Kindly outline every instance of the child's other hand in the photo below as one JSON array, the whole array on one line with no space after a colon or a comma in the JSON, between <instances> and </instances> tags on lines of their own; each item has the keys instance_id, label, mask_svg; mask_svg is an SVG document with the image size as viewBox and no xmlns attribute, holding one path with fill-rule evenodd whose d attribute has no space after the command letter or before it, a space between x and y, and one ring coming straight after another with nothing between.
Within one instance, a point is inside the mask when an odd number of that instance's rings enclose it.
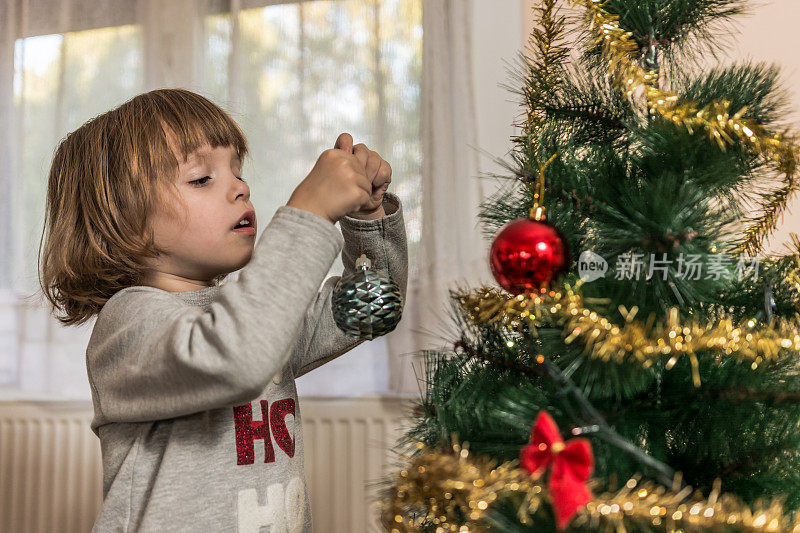
<instances>
[{"instance_id":1,"label":"child's other hand","mask_svg":"<svg viewBox=\"0 0 800 533\"><path fill-rule=\"evenodd\" d=\"M346 215L355 215L361 218L370 217L382 210L382 201L383 195L391 179L391 168L377 153L370 151L362 144L353 148L351 135L344 133L339 136L333 149L325 150L319 157L314 167L308 175L296 188L286 205L297 207L319 215L334 223Z\"/></svg>"},{"instance_id":2,"label":"child's other hand","mask_svg":"<svg viewBox=\"0 0 800 533\"><path fill-rule=\"evenodd\" d=\"M371 204L372 194L372 181L367 177L365 166L357 156L343 149L333 148L323 151L309 174L295 189L286 205L296 207L319 215L333 223L350 213Z\"/></svg>"},{"instance_id":3,"label":"child's other hand","mask_svg":"<svg viewBox=\"0 0 800 533\"><path fill-rule=\"evenodd\" d=\"M343 133L337 139L335 147L355 155L364 167L366 176L371 182L372 190L369 201L359 209L346 214L356 218L378 218L384 215L382 203L384 194L391 182L392 168L377 152L371 150L363 143L353 146L353 140L351 134Z\"/></svg>"}]
</instances>

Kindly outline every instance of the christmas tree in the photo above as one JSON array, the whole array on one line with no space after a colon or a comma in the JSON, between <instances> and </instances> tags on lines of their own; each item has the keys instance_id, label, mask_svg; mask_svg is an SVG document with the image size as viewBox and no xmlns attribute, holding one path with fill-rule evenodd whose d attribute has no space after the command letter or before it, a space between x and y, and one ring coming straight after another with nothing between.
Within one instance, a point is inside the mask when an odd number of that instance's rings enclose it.
<instances>
[{"instance_id":1,"label":"christmas tree","mask_svg":"<svg viewBox=\"0 0 800 533\"><path fill-rule=\"evenodd\" d=\"M536 7L536 25L517 73L525 110L503 189L481 206L481 222L492 245L490 262L499 286L452 289L453 344L426 352L425 391L405 443L403 461L383 502L382 522L387 531L800 531L800 326L800 244L795 235L786 255L766 255L762 250L796 188L796 139L782 123L787 112L777 67L759 63L702 69L697 61L721 48L719 36L746 5L735 0L572 0L569 12L546 0Z\"/></svg>"}]
</instances>

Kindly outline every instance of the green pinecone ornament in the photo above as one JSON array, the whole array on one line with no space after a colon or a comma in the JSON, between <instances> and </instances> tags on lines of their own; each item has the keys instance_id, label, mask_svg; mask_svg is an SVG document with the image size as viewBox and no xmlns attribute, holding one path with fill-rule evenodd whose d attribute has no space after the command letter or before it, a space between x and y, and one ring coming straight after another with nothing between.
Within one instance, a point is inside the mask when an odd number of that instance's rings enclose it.
<instances>
[{"instance_id":1,"label":"green pinecone ornament","mask_svg":"<svg viewBox=\"0 0 800 533\"><path fill-rule=\"evenodd\" d=\"M356 268L354 272L346 274L339 280L334 288L332 298L333 317L338 327L346 334L353 337L369 340L386 334L394 329L401 318L402 310L402 296L398 287L386 273L371 270L371 261L363 253L356 261Z\"/></svg>"}]
</instances>

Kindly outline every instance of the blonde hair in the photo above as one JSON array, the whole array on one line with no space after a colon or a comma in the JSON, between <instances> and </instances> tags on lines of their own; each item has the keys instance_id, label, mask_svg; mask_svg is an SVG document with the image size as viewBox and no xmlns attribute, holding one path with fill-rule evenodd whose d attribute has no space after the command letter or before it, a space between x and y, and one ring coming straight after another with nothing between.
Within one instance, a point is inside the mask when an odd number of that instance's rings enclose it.
<instances>
[{"instance_id":1,"label":"blonde hair","mask_svg":"<svg viewBox=\"0 0 800 533\"><path fill-rule=\"evenodd\" d=\"M185 89L158 89L136 96L118 107L88 121L62 139L55 151L49 174L46 203L45 222L39 249L39 283L55 314L56 308L64 313L56 319L66 325L80 325L99 312L112 295L126 287L140 284L147 269L143 259L166 252L155 244L148 220L158 206L175 213L177 193L175 182L179 164L173 151L180 153L185 161L190 153L208 142L212 147L233 146L242 161L248 152L246 140L240 128L226 112L206 98ZM211 279L212 285L218 285L228 274Z\"/></svg>"}]
</instances>

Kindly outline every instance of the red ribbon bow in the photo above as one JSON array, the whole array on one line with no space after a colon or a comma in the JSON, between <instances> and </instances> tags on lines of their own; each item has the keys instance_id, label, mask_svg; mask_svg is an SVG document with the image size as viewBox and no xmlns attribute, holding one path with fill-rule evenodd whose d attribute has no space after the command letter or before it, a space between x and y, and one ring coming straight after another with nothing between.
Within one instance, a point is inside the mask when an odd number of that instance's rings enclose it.
<instances>
[{"instance_id":1,"label":"red ribbon bow","mask_svg":"<svg viewBox=\"0 0 800 533\"><path fill-rule=\"evenodd\" d=\"M593 499L592 495L586 484L594 465L591 445L587 438L574 438L565 444L554 421L546 411L541 410L533 426L530 443L522 449L520 462L522 467L534 475L541 476L552 461L553 466L549 481L548 488L551 494L558 530L564 529L578 509Z\"/></svg>"}]
</instances>

